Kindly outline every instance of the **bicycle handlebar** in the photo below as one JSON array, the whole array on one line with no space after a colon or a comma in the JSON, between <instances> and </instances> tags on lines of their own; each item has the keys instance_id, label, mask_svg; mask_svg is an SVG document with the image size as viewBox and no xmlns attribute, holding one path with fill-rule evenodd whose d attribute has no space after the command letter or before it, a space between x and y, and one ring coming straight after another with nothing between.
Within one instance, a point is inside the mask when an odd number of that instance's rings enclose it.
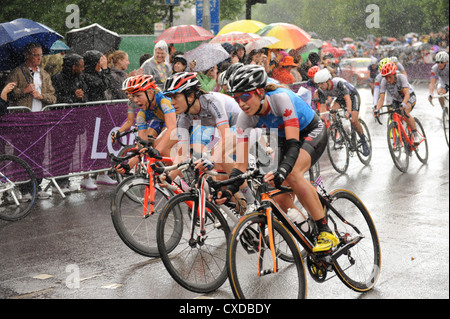
<instances>
[{"instance_id":1,"label":"bicycle handlebar","mask_svg":"<svg viewBox=\"0 0 450 319\"><path fill-rule=\"evenodd\" d=\"M122 143L121 138L130 134L138 132L138 129L136 128L133 129L128 131L116 133L112 132L111 135L113 139L113 141L117 141L121 146L127 146L126 144ZM157 139L150 135L148 137L148 143L150 143L150 144L146 146L153 146L156 140ZM136 139L137 137L140 141L144 141L137 136Z\"/></svg>"},{"instance_id":2,"label":"bicycle handlebar","mask_svg":"<svg viewBox=\"0 0 450 319\"><path fill-rule=\"evenodd\" d=\"M376 121L381 125L384 124L380 121L379 116L386 114L390 114L397 113L407 118L411 117L407 115L404 109L404 108L399 105L397 106L389 105L385 105L382 107L388 107L389 109L385 112L379 112L378 117L375 117Z\"/></svg>"}]
</instances>

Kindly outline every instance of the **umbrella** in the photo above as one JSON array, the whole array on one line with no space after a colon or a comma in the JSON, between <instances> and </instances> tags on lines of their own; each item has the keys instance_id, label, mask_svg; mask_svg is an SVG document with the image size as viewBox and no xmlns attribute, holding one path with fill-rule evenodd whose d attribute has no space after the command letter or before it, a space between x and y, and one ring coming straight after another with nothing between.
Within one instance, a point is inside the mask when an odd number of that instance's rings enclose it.
<instances>
[{"instance_id":1,"label":"umbrella","mask_svg":"<svg viewBox=\"0 0 450 319\"><path fill-rule=\"evenodd\" d=\"M118 50L121 42L121 37L116 33L107 29L96 23L79 29L75 29L68 31L66 35L67 39L67 45L71 47L71 51L81 55L90 50L97 50L104 53L110 50Z\"/></svg>"},{"instance_id":2,"label":"umbrella","mask_svg":"<svg viewBox=\"0 0 450 319\"><path fill-rule=\"evenodd\" d=\"M185 53L184 56L188 63L188 66L191 61L196 60L196 66L194 71L206 71L214 66L230 57L229 53L218 43L208 43L204 42L196 48Z\"/></svg>"},{"instance_id":3,"label":"umbrella","mask_svg":"<svg viewBox=\"0 0 450 319\"><path fill-rule=\"evenodd\" d=\"M44 54L48 54L53 43L57 40L63 38L62 36L53 30L46 26L37 22L30 20L21 18L12 21L0 24L0 71L11 70L24 61L24 49L27 44L31 42L37 42L41 44Z\"/></svg>"},{"instance_id":4,"label":"umbrella","mask_svg":"<svg viewBox=\"0 0 450 319\"><path fill-rule=\"evenodd\" d=\"M354 40L352 38L346 37L341 40L344 42L354 42Z\"/></svg>"},{"instance_id":5,"label":"umbrella","mask_svg":"<svg viewBox=\"0 0 450 319\"><path fill-rule=\"evenodd\" d=\"M298 53L302 54L313 50L322 47L323 43L323 41L318 39L311 39L308 43L300 48Z\"/></svg>"},{"instance_id":6,"label":"umbrella","mask_svg":"<svg viewBox=\"0 0 450 319\"><path fill-rule=\"evenodd\" d=\"M268 48L275 49L295 49L299 48L309 42L311 38L309 34L302 29L295 25L286 23L273 23L266 26L256 33L262 36L272 36L278 38L280 41L272 45L268 46Z\"/></svg>"},{"instance_id":7,"label":"umbrella","mask_svg":"<svg viewBox=\"0 0 450 319\"><path fill-rule=\"evenodd\" d=\"M253 33L239 32L236 31L225 34L220 34L213 38L210 42L211 43L223 43L227 42L232 44L237 43L245 44L256 41L262 37Z\"/></svg>"},{"instance_id":8,"label":"umbrella","mask_svg":"<svg viewBox=\"0 0 450 319\"><path fill-rule=\"evenodd\" d=\"M219 31L218 35L223 34L229 33L234 31L250 33L255 33L267 25L263 23L255 20L239 20L234 22L233 22L226 25Z\"/></svg>"},{"instance_id":9,"label":"umbrella","mask_svg":"<svg viewBox=\"0 0 450 319\"><path fill-rule=\"evenodd\" d=\"M249 43L245 46L246 53L248 54L253 50L258 50L267 47L280 41L280 40L274 37L259 37L261 38L253 42Z\"/></svg>"},{"instance_id":10,"label":"umbrella","mask_svg":"<svg viewBox=\"0 0 450 319\"><path fill-rule=\"evenodd\" d=\"M334 57L339 57L345 54L346 53L345 50L339 48L333 47L325 47L322 51L322 52L327 53L332 53Z\"/></svg>"},{"instance_id":11,"label":"umbrella","mask_svg":"<svg viewBox=\"0 0 450 319\"><path fill-rule=\"evenodd\" d=\"M60 40L58 40L51 46L50 50L50 54L56 54L69 51L71 49L65 43Z\"/></svg>"},{"instance_id":12,"label":"umbrella","mask_svg":"<svg viewBox=\"0 0 450 319\"><path fill-rule=\"evenodd\" d=\"M205 41L215 37L210 31L209 31L199 26L195 25L177 25L179 26L174 26L167 29L159 36L155 39L154 44L162 40L169 44L176 43L184 43L200 41Z\"/></svg>"}]
</instances>

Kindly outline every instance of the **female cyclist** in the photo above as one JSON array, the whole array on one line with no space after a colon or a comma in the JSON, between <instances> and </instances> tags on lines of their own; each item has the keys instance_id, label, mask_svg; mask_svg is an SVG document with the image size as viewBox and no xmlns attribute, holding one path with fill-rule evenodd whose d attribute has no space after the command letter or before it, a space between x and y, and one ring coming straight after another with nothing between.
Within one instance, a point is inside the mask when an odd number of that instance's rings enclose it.
<instances>
[{"instance_id":1,"label":"female cyclist","mask_svg":"<svg viewBox=\"0 0 450 319\"><path fill-rule=\"evenodd\" d=\"M434 64L431 70L430 82L429 89L430 94L428 99L430 103L432 100L432 96L434 92L436 83L438 83L437 88L437 94L440 95L447 93L449 89L449 57L448 53L444 51L441 51L436 54L435 58L436 64ZM444 98L438 98L442 108L444 105Z\"/></svg>"},{"instance_id":2,"label":"female cyclist","mask_svg":"<svg viewBox=\"0 0 450 319\"><path fill-rule=\"evenodd\" d=\"M319 232L318 240L314 248L315 252L327 252L334 246L338 244L338 240L328 226L321 203L313 186L304 178L304 174L320 157L325 149L327 142L327 136L324 124L311 108L291 90L283 88L273 83L268 84L268 77L263 67L254 65L245 65L235 71L228 80L229 89L242 111L238 118L237 127L239 142L243 142L244 156L244 161L236 163L230 177L234 177L246 171L248 165L249 135L254 128L265 128L278 130L279 144L283 144L278 157L281 162L275 172L270 172L265 175L265 181L273 185L278 186L285 182L292 188L298 199L317 224ZM226 190L218 193L218 204L224 203L238 190L240 185L231 185ZM293 205L291 197L285 195L283 199L278 201L284 209ZM284 139L284 144L279 141Z\"/></svg>"},{"instance_id":3,"label":"female cyclist","mask_svg":"<svg viewBox=\"0 0 450 319\"><path fill-rule=\"evenodd\" d=\"M416 145L420 144L421 138L416 129L416 124L414 118L410 114L416 102L416 96L413 88L408 81L406 76L403 74L397 74L397 65L393 62L388 62L381 68L381 74L383 78L380 84L380 94L378 102L374 111L374 116L379 117L379 110L383 107L386 91L392 96L393 103L401 104L405 111L408 117L405 120L412 132L413 140Z\"/></svg>"},{"instance_id":4,"label":"female cyclist","mask_svg":"<svg viewBox=\"0 0 450 319\"><path fill-rule=\"evenodd\" d=\"M170 156L170 149L176 144L177 140L174 136L171 138L171 133L176 131L176 116L175 111L171 104L169 99L158 89L152 75L138 75L129 78L124 81L122 86L122 90L131 95L133 101L140 109L136 117L135 123L138 130L139 137L144 140L148 140L148 136L150 135L156 138L166 129L160 138L156 140L154 147L158 152L164 156ZM133 167L138 163L138 158L129 161L129 167L120 169L120 164L118 167L118 172L123 173L128 169Z\"/></svg>"},{"instance_id":5,"label":"female cyclist","mask_svg":"<svg viewBox=\"0 0 450 319\"><path fill-rule=\"evenodd\" d=\"M360 98L359 94L355 87L342 78L336 77L333 78L330 72L326 67L316 73L314 76L314 82L316 82L319 88L318 92L319 100L321 105L326 103L329 97L336 97L334 109L345 105L347 117L348 119L350 116L351 125L354 127L361 139L363 150L363 156L370 156L370 147L367 141L362 127L358 119L359 118Z\"/></svg>"}]
</instances>

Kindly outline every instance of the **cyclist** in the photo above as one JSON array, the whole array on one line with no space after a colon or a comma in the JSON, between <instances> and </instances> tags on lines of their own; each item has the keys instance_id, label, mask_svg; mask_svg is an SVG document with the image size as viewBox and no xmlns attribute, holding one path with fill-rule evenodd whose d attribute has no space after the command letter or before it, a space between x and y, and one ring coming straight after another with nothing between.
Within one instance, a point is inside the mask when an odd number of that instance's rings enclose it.
<instances>
[{"instance_id":1,"label":"cyclist","mask_svg":"<svg viewBox=\"0 0 450 319\"><path fill-rule=\"evenodd\" d=\"M278 186L285 182L291 187L303 206L317 223L319 234L317 243L314 248L315 252L327 252L339 242L336 237L328 226L320 201L315 189L304 177L304 173L319 159L326 147L327 137L325 126L309 105L293 92L278 85L268 82L268 77L263 67L254 65L245 65L235 71L228 80L229 89L242 111L239 115L237 122L238 142L243 144L244 154L244 160L237 162L229 177L233 177L241 174L247 170L248 165L249 135L254 128L260 128L275 129L278 133L279 145L283 144L278 157L281 162L275 172L271 171L265 175L265 181ZM233 194L239 189L239 183L228 187L217 195L217 203L222 204L230 199ZM282 199L277 201L285 208L294 206L289 194Z\"/></svg>"},{"instance_id":2,"label":"cyclist","mask_svg":"<svg viewBox=\"0 0 450 319\"><path fill-rule=\"evenodd\" d=\"M201 85L196 73L192 72L184 72L175 74L168 78L165 84L165 94L171 98L171 102L178 116L177 125L179 152L180 157L186 157L187 153L183 145L186 146L192 145L192 149L202 154L203 150L211 150L212 160L216 165L216 168L224 170L229 176L234 166L233 156L235 152L235 145L234 141L235 135L235 126L238 116L241 111L238 105L230 96L216 92L206 92L200 89ZM254 200L253 196L246 186L241 190L248 204L252 204ZM210 163L206 161L207 165L204 165L203 156L200 162L200 168L206 169L210 169ZM173 179L178 172L174 172L170 175Z\"/></svg>"},{"instance_id":3,"label":"cyclist","mask_svg":"<svg viewBox=\"0 0 450 319\"><path fill-rule=\"evenodd\" d=\"M327 103L327 99L336 97L334 109L337 109L345 106L347 119L350 118L351 124L359 135L361 139L363 150L363 156L370 156L370 148L362 127L358 119L359 118L360 98L359 94L355 87L349 83L344 79L337 77L333 78L328 69L322 69L315 74L314 81L318 84L319 88L318 93L320 105Z\"/></svg>"},{"instance_id":4,"label":"cyclist","mask_svg":"<svg viewBox=\"0 0 450 319\"><path fill-rule=\"evenodd\" d=\"M374 112L375 117L379 117L379 111L383 105L386 92L389 92L393 99L393 103L397 104L402 106L407 116L408 116L405 121L411 130L412 130L413 140L416 145L420 144L421 138L416 129L416 124L414 118L410 114L416 102L416 96L412 87L404 74L397 74L397 65L393 62L389 62L383 66L381 70L381 74L383 78L380 84L380 96Z\"/></svg>"},{"instance_id":5,"label":"cyclist","mask_svg":"<svg viewBox=\"0 0 450 319\"><path fill-rule=\"evenodd\" d=\"M435 58L436 64L434 64L431 70L430 82L429 89L430 94L428 99L431 103L435 87L437 81L437 92L439 95L447 93L449 90L449 57L448 53L444 51L441 51L436 54ZM444 105L444 99L440 97L439 101L442 108Z\"/></svg>"},{"instance_id":6,"label":"cyclist","mask_svg":"<svg viewBox=\"0 0 450 319\"><path fill-rule=\"evenodd\" d=\"M172 131L176 130L176 116L175 111L170 102L169 98L165 96L157 86L152 75L138 75L126 79L123 83L122 90L131 95L133 101L140 109L136 117L135 123L138 130L138 136L144 140L148 140L149 135L156 137L161 136L156 141L154 147L158 152L164 156L169 156L171 147L178 141L174 138L171 139ZM123 173L128 169L133 167L138 163L138 158L132 158L129 163L129 167L118 166L118 172ZM132 109L132 102L129 107Z\"/></svg>"}]
</instances>

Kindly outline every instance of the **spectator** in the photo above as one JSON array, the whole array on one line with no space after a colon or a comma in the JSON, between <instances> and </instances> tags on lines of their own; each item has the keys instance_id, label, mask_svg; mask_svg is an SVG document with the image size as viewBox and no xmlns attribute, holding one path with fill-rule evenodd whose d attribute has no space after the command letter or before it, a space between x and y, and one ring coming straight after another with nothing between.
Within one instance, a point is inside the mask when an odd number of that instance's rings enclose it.
<instances>
[{"instance_id":1,"label":"spectator","mask_svg":"<svg viewBox=\"0 0 450 319\"><path fill-rule=\"evenodd\" d=\"M44 70L39 67L42 59L43 53L41 45L37 43L28 43L25 48L25 63L14 69L9 76L7 82L13 82L17 84L13 90L12 93L10 104L16 106L27 106L34 112L42 110L43 106L50 104L54 104L56 101L55 91L51 81L50 75Z\"/></svg>"},{"instance_id":2,"label":"spectator","mask_svg":"<svg viewBox=\"0 0 450 319\"><path fill-rule=\"evenodd\" d=\"M87 102L87 98L85 94L87 90L87 86L82 75L84 68L84 62L83 57L74 53L64 56L62 70L51 78L54 85L56 95L57 99L57 103L78 103Z\"/></svg>"},{"instance_id":3,"label":"spectator","mask_svg":"<svg viewBox=\"0 0 450 319\"><path fill-rule=\"evenodd\" d=\"M86 94L89 101L102 101L107 100L107 91L109 91L111 87L111 72L107 65L107 60L105 56L100 52L96 50L89 50L83 54L85 69L84 74L84 78L87 86L87 90Z\"/></svg>"},{"instance_id":4,"label":"spectator","mask_svg":"<svg viewBox=\"0 0 450 319\"><path fill-rule=\"evenodd\" d=\"M84 77L87 87L87 97L89 101L103 101L108 98L107 93L111 87L111 77L110 70L107 65L107 59L102 53L96 50L90 50L85 52L83 56L85 65L85 70ZM116 185L118 182L110 178L107 174L102 173L97 175L97 184ZM85 175L81 183L80 187L90 190L96 190L97 186L89 176ZM87 131L87 139L92 141L93 132ZM85 157L91 155L85 153Z\"/></svg>"},{"instance_id":5,"label":"spectator","mask_svg":"<svg viewBox=\"0 0 450 319\"><path fill-rule=\"evenodd\" d=\"M307 61L303 63L299 69L300 74L303 79L307 79L308 77L308 71L310 67L314 66L319 65L320 59L320 58L319 54L315 52L311 52L308 56L308 57Z\"/></svg>"},{"instance_id":6,"label":"spectator","mask_svg":"<svg viewBox=\"0 0 450 319\"><path fill-rule=\"evenodd\" d=\"M203 72L198 72L197 77L201 84L201 89L206 92L215 91L220 91L220 88L216 88L217 84L217 81L218 69L217 65L214 65L213 67Z\"/></svg>"},{"instance_id":7,"label":"spectator","mask_svg":"<svg viewBox=\"0 0 450 319\"><path fill-rule=\"evenodd\" d=\"M173 56L173 63L172 65L173 73L176 73L188 71L187 68L187 61L183 55L184 54L178 54Z\"/></svg>"},{"instance_id":8,"label":"spectator","mask_svg":"<svg viewBox=\"0 0 450 319\"><path fill-rule=\"evenodd\" d=\"M239 43L234 43L233 46L233 52L231 53L232 61L234 57L238 59L237 61L235 59L235 63L238 62L243 63L244 63L246 58L245 55L246 54L245 47L243 44Z\"/></svg>"},{"instance_id":9,"label":"spectator","mask_svg":"<svg viewBox=\"0 0 450 319\"><path fill-rule=\"evenodd\" d=\"M129 77L134 76L138 73L135 69L128 74L125 72L128 68L129 64L130 64L128 55L126 52L119 50L113 52L110 56L111 61L112 65L111 69L112 85L111 90L113 99L125 99L127 98L126 94L122 90L122 83Z\"/></svg>"},{"instance_id":10,"label":"spectator","mask_svg":"<svg viewBox=\"0 0 450 319\"><path fill-rule=\"evenodd\" d=\"M87 86L82 75L84 68L84 61L82 56L74 53L63 56L63 60L62 71L52 76L52 82L54 83L57 99L57 103L82 103L87 102L87 97L85 93L87 90ZM70 185L69 177L58 179L58 183L62 192L66 194L73 191L78 190L78 188ZM68 143L64 156L69 155L71 156L75 148L75 143ZM51 140L51 145L61 137L57 134L50 132ZM69 173L71 163L69 161L67 167L61 167L62 170L66 170L64 174ZM81 130L77 132L72 132L74 136L83 133ZM53 157L52 162L58 161L58 158L54 159ZM56 154L51 151L52 156ZM58 154L58 157L62 155Z\"/></svg>"},{"instance_id":11,"label":"spectator","mask_svg":"<svg viewBox=\"0 0 450 319\"><path fill-rule=\"evenodd\" d=\"M0 117L8 113L8 108L7 110L8 104L8 94L13 90L16 85L16 83L12 82L7 84L6 84L1 93L0 98Z\"/></svg>"},{"instance_id":12,"label":"spectator","mask_svg":"<svg viewBox=\"0 0 450 319\"><path fill-rule=\"evenodd\" d=\"M142 64L143 74L149 75L153 75L156 83L161 89L168 76L172 75L172 71L169 62L169 56L168 47L165 41L161 40L155 45L154 52L154 56Z\"/></svg>"},{"instance_id":13,"label":"spectator","mask_svg":"<svg viewBox=\"0 0 450 319\"><path fill-rule=\"evenodd\" d=\"M279 63L278 67L274 68L272 72L272 77L277 80L282 84L291 84L295 82L295 77L291 74L291 70L297 67L298 65L294 63L294 60L292 56L287 56Z\"/></svg>"},{"instance_id":14,"label":"spectator","mask_svg":"<svg viewBox=\"0 0 450 319\"><path fill-rule=\"evenodd\" d=\"M142 67L143 64L152 57L152 55L148 53L145 53L140 56L139 63L140 67ZM141 68L139 69L142 70Z\"/></svg>"},{"instance_id":15,"label":"spectator","mask_svg":"<svg viewBox=\"0 0 450 319\"><path fill-rule=\"evenodd\" d=\"M247 64L252 64L259 65L264 67L266 71L266 74L269 70L269 65L267 57L265 54L264 48L259 50L253 50L248 54L247 59Z\"/></svg>"}]
</instances>

